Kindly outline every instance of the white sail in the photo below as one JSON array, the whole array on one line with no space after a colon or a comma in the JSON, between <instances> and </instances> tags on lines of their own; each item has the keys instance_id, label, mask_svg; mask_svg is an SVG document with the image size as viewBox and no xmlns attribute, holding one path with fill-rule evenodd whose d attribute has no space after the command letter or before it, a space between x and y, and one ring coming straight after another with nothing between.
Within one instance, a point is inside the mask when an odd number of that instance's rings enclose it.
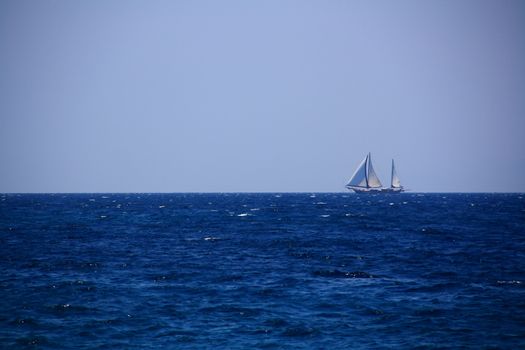
<instances>
[{"instance_id":1,"label":"white sail","mask_svg":"<svg viewBox=\"0 0 525 350\"><path fill-rule=\"evenodd\" d=\"M391 187L394 188L400 188L402 187L400 181L399 176L398 178L395 168L394 161L392 158L392 163L391 182Z\"/></svg>"},{"instance_id":2,"label":"white sail","mask_svg":"<svg viewBox=\"0 0 525 350\"><path fill-rule=\"evenodd\" d=\"M370 153L369 152L368 159L368 170L367 175L368 183L368 187L373 188L380 188L383 186L382 185L372 166L371 157Z\"/></svg>"},{"instance_id":3,"label":"white sail","mask_svg":"<svg viewBox=\"0 0 525 350\"><path fill-rule=\"evenodd\" d=\"M367 188L366 169L368 159L368 155L367 155L360 164L348 182L346 186L349 187L362 187Z\"/></svg>"}]
</instances>

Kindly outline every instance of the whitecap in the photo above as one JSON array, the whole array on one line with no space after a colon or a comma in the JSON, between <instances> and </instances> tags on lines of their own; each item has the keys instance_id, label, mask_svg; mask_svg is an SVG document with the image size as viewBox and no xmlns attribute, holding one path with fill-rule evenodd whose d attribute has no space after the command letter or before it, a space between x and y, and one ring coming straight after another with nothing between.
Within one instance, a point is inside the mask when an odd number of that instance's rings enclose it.
<instances>
[{"instance_id":1,"label":"whitecap","mask_svg":"<svg viewBox=\"0 0 525 350\"><path fill-rule=\"evenodd\" d=\"M157 208L165 208L165 205L161 205Z\"/></svg>"},{"instance_id":2,"label":"whitecap","mask_svg":"<svg viewBox=\"0 0 525 350\"><path fill-rule=\"evenodd\" d=\"M512 280L508 281L497 281L498 284L521 284L524 282L517 280Z\"/></svg>"},{"instance_id":3,"label":"whitecap","mask_svg":"<svg viewBox=\"0 0 525 350\"><path fill-rule=\"evenodd\" d=\"M328 214L322 214L324 215L319 215L324 218L329 217L331 216Z\"/></svg>"},{"instance_id":4,"label":"whitecap","mask_svg":"<svg viewBox=\"0 0 525 350\"><path fill-rule=\"evenodd\" d=\"M239 217L245 217L251 215L251 214L246 213L242 213L237 215Z\"/></svg>"},{"instance_id":5,"label":"whitecap","mask_svg":"<svg viewBox=\"0 0 525 350\"><path fill-rule=\"evenodd\" d=\"M108 216L104 215L101 215L100 218L106 218Z\"/></svg>"},{"instance_id":6,"label":"whitecap","mask_svg":"<svg viewBox=\"0 0 525 350\"><path fill-rule=\"evenodd\" d=\"M392 206L396 203L390 202L389 205Z\"/></svg>"},{"instance_id":7,"label":"whitecap","mask_svg":"<svg viewBox=\"0 0 525 350\"><path fill-rule=\"evenodd\" d=\"M250 209L250 211L258 211L261 209L259 208L254 208Z\"/></svg>"},{"instance_id":8,"label":"whitecap","mask_svg":"<svg viewBox=\"0 0 525 350\"><path fill-rule=\"evenodd\" d=\"M211 236L207 237L204 237L204 240L207 241L212 241L219 240L219 238Z\"/></svg>"},{"instance_id":9,"label":"whitecap","mask_svg":"<svg viewBox=\"0 0 525 350\"><path fill-rule=\"evenodd\" d=\"M324 202L317 202L314 204L321 205L325 205L328 203Z\"/></svg>"}]
</instances>

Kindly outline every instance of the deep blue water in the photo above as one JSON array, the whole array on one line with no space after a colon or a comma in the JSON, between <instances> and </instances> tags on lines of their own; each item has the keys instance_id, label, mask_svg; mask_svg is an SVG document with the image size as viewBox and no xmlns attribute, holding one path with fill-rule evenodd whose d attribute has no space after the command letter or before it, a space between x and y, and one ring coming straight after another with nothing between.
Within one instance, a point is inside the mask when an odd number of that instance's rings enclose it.
<instances>
[{"instance_id":1,"label":"deep blue water","mask_svg":"<svg viewBox=\"0 0 525 350\"><path fill-rule=\"evenodd\" d=\"M148 349L153 348L301 349L436 348L525 348L525 194L436 194L362 195L333 193L325 194L110 194L0 195L0 348Z\"/></svg>"}]
</instances>

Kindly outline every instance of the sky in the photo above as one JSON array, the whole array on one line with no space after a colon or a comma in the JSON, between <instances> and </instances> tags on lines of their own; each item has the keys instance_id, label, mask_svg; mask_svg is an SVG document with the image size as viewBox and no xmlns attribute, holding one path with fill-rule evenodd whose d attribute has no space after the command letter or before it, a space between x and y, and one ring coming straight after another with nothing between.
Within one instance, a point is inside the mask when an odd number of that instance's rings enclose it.
<instances>
[{"instance_id":1,"label":"sky","mask_svg":"<svg viewBox=\"0 0 525 350\"><path fill-rule=\"evenodd\" d=\"M394 157L402 184L415 192L525 192L525 2L517 0L340 1L282 0L161 1L105 0L82 1L58 0L0 0L0 192L340 192L366 153L371 152L375 170L385 185L389 185L390 163Z\"/></svg>"}]
</instances>

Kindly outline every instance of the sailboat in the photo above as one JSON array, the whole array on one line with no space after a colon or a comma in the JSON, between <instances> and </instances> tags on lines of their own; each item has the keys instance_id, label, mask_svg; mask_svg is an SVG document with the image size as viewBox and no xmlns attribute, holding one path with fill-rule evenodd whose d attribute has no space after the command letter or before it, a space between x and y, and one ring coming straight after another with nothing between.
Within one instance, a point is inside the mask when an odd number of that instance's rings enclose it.
<instances>
[{"instance_id":1,"label":"sailboat","mask_svg":"<svg viewBox=\"0 0 525 350\"><path fill-rule=\"evenodd\" d=\"M372 165L371 156L369 152L360 164L346 185L346 188L350 189L357 193L399 193L404 191L404 189L400 182L395 169L394 160L392 160L391 183L391 187L384 187L376 174Z\"/></svg>"}]
</instances>

